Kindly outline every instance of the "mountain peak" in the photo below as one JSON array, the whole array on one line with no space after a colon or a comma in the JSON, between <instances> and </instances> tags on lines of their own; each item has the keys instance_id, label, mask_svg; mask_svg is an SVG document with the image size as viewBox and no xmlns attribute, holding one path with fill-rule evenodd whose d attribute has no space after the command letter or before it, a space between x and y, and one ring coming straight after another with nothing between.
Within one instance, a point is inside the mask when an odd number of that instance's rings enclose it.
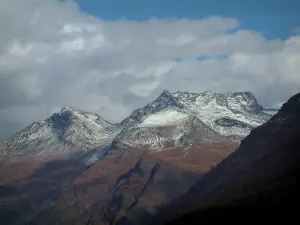
<instances>
[{"instance_id":1,"label":"mountain peak","mask_svg":"<svg viewBox=\"0 0 300 225\"><path fill-rule=\"evenodd\" d=\"M94 121L101 124L112 124L95 113L86 112L79 109L75 108L71 106L65 106L58 112L53 114L50 118L57 117L63 117L66 119L73 120L71 119L87 120Z\"/></svg>"},{"instance_id":2,"label":"mountain peak","mask_svg":"<svg viewBox=\"0 0 300 225\"><path fill-rule=\"evenodd\" d=\"M255 102L257 102L257 100L254 94L250 92L233 92L229 94L231 95L230 96L237 98L241 98L249 100Z\"/></svg>"},{"instance_id":3,"label":"mountain peak","mask_svg":"<svg viewBox=\"0 0 300 225\"><path fill-rule=\"evenodd\" d=\"M286 120L286 119L290 117L294 118L294 119L299 117L300 115L300 92L292 97L285 103L282 106L277 115L276 115L269 121L278 121L282 122Z\"/></svg>"},{"instance_id":4,"label":"mountain peak","mask_svg":"<svg viewBox=\"0 0 300 225\"><path fill-rule=\"evenodd\" d=\"M71 106L64 106L59 112L52 114L55 115L67 115L67 114L71 116L71 115L73 116L77 116L77 117L81 115L81 116L85 116L86 117L88 115L92 116L92 115L99 117L101 117L94 113L92 113L86 112L81 110L77 108L75 108Z\"/></svg>"},{"instance_id":5,"label":"mountain peak","mask_svg":"<svg viewBox=\"0 0 300 225\"><path fill-rule=\"evenodd\" d=\"M70 106L65 106L58 112L53 113L50 117L45 120L45 121L49 123L56 129L65 129L72 124L73 120L74 120L79 117L80 117L81 114L80 111Z\"/></svg>"},{"instance_id":6,"label":"mountain peak","mask_svg":"<svg viewBox=\"0 0 300 225\"><path fill-rule=\"evenodd\" d=\"M15 155L27 153L40 154L58 152L62 152L77 151L77 150L84 151L87 149L92 148L105 143L114 137L117 131L116 126L106 121L96 114L84 112L70 106L65 106L58 112L53 114L48 118L42 121L35 122L23 130L14 135L6 141L10 153Z\"/></svg>"},{"instance_id":7,"label":"mountain peak","mask_svg":"<svg viewBox=\"0 0 300 225\"><path fill-rule=\"evenodd\" d=\"M140 122L148 115L153 114L168 108L173 108L182 109L185 107L180 103L179 103L169 91L165 90L157 97L157 99L143 107L136 110L128 117L121 122L120 124L125 127L131 127Z\"/></svg>"},{"instance_id":8,"label":"mountain peak","mask_svg":"<svg viewBox=\"0 0 300 225\"><path fill-rule=\"evenodd\" d=\"M66 106L62 107L63 108L59 111L62 112L72 112L77 111L79 110L74 108L74 107L69 106Z\"/></svg>"},{"instance_id":9,"label":"mountain peak","mask_svg":"<svg viewBox=\"0 0 300 225\"><path fill-rule=\"evenodd\" d=\"M160 109L164 108L169 107L183 108L182 104L180 104L174 96L169 91L165 90L164 90L160 96L153 102L147 105L151 105L156 108L156 106L159 106Z\"/></svg>"},{"instance_id":10,"label":"mountain peak","mask_svg":"<svg viewBox=\"0 0 300 225\"><path fill-rule=\"evenodd\" d=\"M157 98L160 99L164 100L169 99L173 99L173 95L168 91L167 90L163 90L163 91L159 97Z\"/></svg>"},{"instance_id":11,"label":"mountain peak","mask_svg":"<svg viewBox=\"0 0 300 225\"><path fill-rule=\"evenodd\" d=\"M201 93L177 92L173 94L174 97L178 103L184 105L184 107L200 118L204 122L220 134L226 136L239 136L244 137L248 135L251 129L267 121L270 117L269 113L264 113L264 108L260 105L258 103L254 95L249 92L231 92L219 93L210 91L206 91Z\"/></svg>"},{"instance_id":12,"label":"mountain peak","mask_svg":"<svg viewBox=\"0 0 300 225\"><path fill-rule=\"evenodd\" d=\"M286 103L282 105L282 109L284 110L287 109L295 111L300 112L300 93L299 93L295 95L289 99Z\"/></svg>"},{"instance_id":13,"label":"mountain peak","mask_svg":"<svg viewBox=\"0 0 300 225\"><path fill-rule=\"evenodd\" d=\"M162 94L160 95L171 95L171 93L167 90L163 90Z\"/></svg>"}]
</instances>

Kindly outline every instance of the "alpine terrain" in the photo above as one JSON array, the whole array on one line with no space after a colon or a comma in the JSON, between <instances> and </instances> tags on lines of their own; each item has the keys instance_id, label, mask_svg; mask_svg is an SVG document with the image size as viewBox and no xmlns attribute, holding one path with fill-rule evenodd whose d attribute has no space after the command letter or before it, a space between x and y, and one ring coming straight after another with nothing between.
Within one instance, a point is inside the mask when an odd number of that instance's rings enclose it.
<instances>
[{"instance_id":1,"label":"alpine terrain","mask_svg":"<svg viewBox=\"0 0 300 225\"><path fill-rule=\"evenodd\" d=\"M299 191L300 183L300 151L300 93L288 100L282 107L279 112L275 115L266 123L259 127L252 130L249 136L242 141L240 147L197 182L183 195L177 200L170 204L156 216L154 224L159 224L175 217L182 216L166 224L225 224L234 222L239 223L242 218L252 222L259 221L277 221L278 219L297 218L297 214L300 197Z\"/></svg>"},{"instance_id":2,"label":"alpine terrain","mask_svg":"<svg viewBox=\"0 0 300 225\"><path fill-rule=\"evenodd\" d=\"M119 124L123 128L116 138L118 140L138 144L143 144L147 143L155 149L162 149L172 142L176 145L181 143L187 137L199 137L194 139L201 142L210 141L220 141L221 137L229 141L238 142L248 135L252 129L266 122L272 115L278 111L277 109L264 108L258 104L254 95L248 92L230 93L217 93L207 92L199 93L177 92L172 94L165 90L156 100L137 110ZM202 131L202 135L196 132L197 129Z\"/></svg>"},{"instance_id":3,"label":"alpine terrain","mask_svg":"<svg viewBox=\"0 0 300 225\"><path fill-rule=\"evenodd\" d=\"M110 142L114 137L118 131L117 126L109 123L96 114L92 113L87 113L71 107L64 107L60 112L55 113L46 120L35 122L23 130L17 133L10 138L0 143L2 147L2 153L16 156L19 155L37 155L61 153L73 151L74 152L79 150L82 151Z\"/></svg>"},{"instance_id":4,"label":"alpine terrain","mask_svg":"<svg viewBox=\"0 0 300 225\"><path fill-rule=\"evenodd\" d=\"M144 224L144 216L155 215L161 210L161 206L170 204L187 192L192 185L204 176L236 149L242 139L254 128L266 122L276 110L266 109L259 105L252 93L193 93L181 92L171 93L164 91L157 99L136 111L119 123L111 124L95 114L84 112L67 106L44 121L36 122L10 138L1 143L3 156L23 156L21 160L17 157L0 158L0 216L2 224L42 224L47 220L51 224L72 224L135 225Z\"/></svg>"},{"instance_id":5,"label":"alpine terrain","mask_svg":"<svg viewBox=\"0 0 300 225\"><path fill-rule=\"evenodd\" d=\"M106 121L96 114L84 112L80 110L70 107L65 107L59 112L54 114L44 121L35 122L23 130L4 141L0 142L0 150L2 154L15 155L44 155L85 151L98 148L103 150L103 146L108 146L112 143L122 143L131 146L142 146L150 150L159 151L170 147L197 144L207 142L234 142L238 143L249 134L251 130L267 121L277 109L263 108L257 101L253 94L248 92L226 93L217 93L207 92L199 93L177 92L172 94L167 91L164 91L156 100L137 110L118 124L112 124Z\"/></svg>"}]
</instances>

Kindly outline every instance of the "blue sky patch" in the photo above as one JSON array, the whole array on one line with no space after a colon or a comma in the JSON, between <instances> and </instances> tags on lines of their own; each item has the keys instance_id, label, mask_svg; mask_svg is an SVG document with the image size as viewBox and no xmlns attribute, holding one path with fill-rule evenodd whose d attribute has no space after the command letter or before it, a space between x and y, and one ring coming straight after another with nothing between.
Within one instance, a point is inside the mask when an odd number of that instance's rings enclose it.
<instances>
[{"instance_id":1,"label":"blue sky patch","mask_svg":"<svg viewBox=\"0 0 300 225\"><path fill-rule=\"evenodd\" d=\"M300 0L210 0L125 0L75 0L79 5L82 11L90 13L106 20L116 20L123 18L140 21L154 17L161 18L183 18L198 19L214 15L219 16L236 18L240 21L243 29L255 30L259 32L267 38L279 38L283 39L293 34L295 28L300 27Z\"/></svg>"}]
</instances>

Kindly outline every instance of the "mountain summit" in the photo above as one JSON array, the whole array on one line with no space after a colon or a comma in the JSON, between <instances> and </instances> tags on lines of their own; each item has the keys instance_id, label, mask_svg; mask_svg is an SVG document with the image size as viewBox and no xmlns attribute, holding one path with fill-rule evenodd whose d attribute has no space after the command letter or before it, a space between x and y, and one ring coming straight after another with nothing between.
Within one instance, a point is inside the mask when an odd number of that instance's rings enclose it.
<instances>
[{"instance_id":1,"label":"mountain summit","mask_svg":"<svg viewBox=\"0 0 300 225\"><path fill-rule=\"evenodd\" d=\"M210 127L222 136L233 137L237 140L240 140L249 134L252 129L264 123L271 117L262 106L258 104L256 98L251 92L247 92L219 93L207 92L199 93L177 92L172 95L190 112L195 115Z\"/></svg>"},{"instance_id":2,"label":"mountain summit","mask_svg":"<svg viewBox=\"0 0 300 225\"><path fill-rule=\"evenodd\" d=\"M187 128L186 121L198 120L202 124L218 135L235 142L238 142L248 135L252 129L266 122L272 115L270 112L277 111L272 109L266 109L259 105L255 97L252 93L248 92L220 93L215 93L207 91L202 93L179 92L171 93L167 91L163 91L161 95L154 101L135 111L127 118L120 123L124 130L119 134L119 139L129 139L134 142L142 135L144 141L148 136L157 141L162 139L161 135L157 135L153 138L153 129L159 127L170 127L170 126L179 128L181 123L186 125L179 133L178 129L173 130L173 139L178 139L183 135L187 135L187 130L191 130L191 127ZM154 133L157 134L157 128Z\"/></svg>"},{"instance_id":3,"label":"mountain summit","mask_svg":"<svg viewBox=\"0 0 300 225\"><path fill-rule=\"evenodd\" d=\"M98 114L84 112L69 106L67 107L63 107L61 111L57 113L55 113L45 120L32 123L32 124L23 130L17 133L10 138L2 142L3 149L11 155L36 154L64 152L75 151L79 149L82 151L102 144L110 140L115 136L116 130L116 126L111 124L103 119Z\"/></svg>"},{"instance_id":4,"label":"mountain summit","mask_svg":"<svg viewBox=\"0 0 300 225\"><path fill-rule=\"evenodd\" d=\"M152 115L160 111L164 110L168 108L170 109L171 108L181 110L179 109L184 109L184 105L183 105L179 102L177 100L171 93L165 90L164 90L160 96L157 99L141 108L138 109L133 112L130 116L126 118L120 123L122 127L126 127L126 128L135 126L137 124L142 122L147 116Z\"/></svg>"}]
</instances>

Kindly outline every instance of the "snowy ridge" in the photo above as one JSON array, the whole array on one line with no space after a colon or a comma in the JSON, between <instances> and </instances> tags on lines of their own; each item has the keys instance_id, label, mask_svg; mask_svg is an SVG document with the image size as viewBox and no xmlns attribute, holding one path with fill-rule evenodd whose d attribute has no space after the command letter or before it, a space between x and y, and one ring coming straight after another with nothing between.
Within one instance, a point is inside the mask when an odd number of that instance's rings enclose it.
<instances>
[{"instance_id":1,"label":"snowy ridge","mask_svg":"<svg viewBox=\"0 0 300 225\"><path fill-rule=\"evenodd\" d=\"M250 133L253 128L259 126L268 120L278 111L277 109L265 108L258 104L254 95L248 92L222 93L205 92L201 93L177 92L172 94L167 91L163 91L157 99L143 107L134 111L131 115L118 124L112 124L106 121L96 114L84 112L71 107L64 107L60 112L55 113L46 120L35 122L10 138L0 143L0 153L16 155L25 154L33 154L37 155L50 154L60 152L69 152L84 151L92 149L100 149L104 146L109 146L112 142L125 143L130 146L142 145L154 150L160 150L168 147L180 145L189 145L197 143L221 141L239 142Z\"/></svg>"},{"instance_id":2,"label":"snowy ridge","mask_svg":"<svg viewBox=\"0 0 300 225\"><path fill-rule=\"evenodd\" d=\"M257 103L257 101L253 94L247 92L225 93L215 93L209 92L197 93L177 92L173 94L177 101L184 105L191 113L200 119L211 128L223 136L232 136L241 137L237 139L243 138L249 134L252 129L266 122L272 115L265 113L265 109Z\"/></svg>"},{"instance_id":3,"label":"snowy ridge","mask_svg":"<svg viewBox=\"0 0 300 225\"><path fill-rule=\"evenodd\" d=\"M206 92L200 93L178 92L172 94L167 91L164 91L156 100L137 110L127 118L121 122L123 129L116 139L119 141L128 141L131 143L163 146L164 142L182 143L178 141L181 137L185 137L197 125L186 122L197 118L201 123L206 125L206 127L199 125L202 129L207 131L203 133L212 133L216 136L220 135L229 141L238 142L248 135L252 129L264 123L269 120L272 114L278 111L275 109L265 109L257 103L255 96L249 92L221 93ZM169 133L161 134L161 131L166 130L167 126L169 129ZM209 135L208 141L214 135ZM209 129L213 132L208 132Z\"/></svg>"},{"instance_id":4,"label":"snowy ridge","mask_svg":"<svg viewBox=\"0 0 300 225\"><path fill-rule=\"evenodd\" d=\"M116 136L115 140L119 142L127 143L130 145L142 145L151 149L159 150L166 147L166 146L173 145L189 128L184 125L185 121L189 120L189 115L184 111L184 106L177 101L168 91L163 91L161 95L155 100L144 107L136 110L130 116L123 120L120 124L122 128L121 132Z\"/></svg>"},{"instance_id":5,"label":"snowy ridge","mask_svg":"<svg viewBox=\"0 0 300 225\"><path fill-rule=\"evenodd\" d=\"M79 150L83 151L91 148L105 144L113 139L118 131L116 126L109 123L96 114L88 113L69 107L64 107L59 113L55 113L50 117L43 121L35 122L26 128L5 141L3 143L4 148L8 154L12 155L33 154L38 155L66 152L70 152Z\"/></svg>"},{"instance_id":6,"label":"snowy ridge","mask_svg":"<svg viewBox=\"0 0 300 225\"><path fill-rule=\"evenodd\" d=\"M149 149L158 151L159 150L174 146L192 144L201 143L208 140L221 139L220 135L207 126L197 117L184 108L184 105L176 101L176 99L169 92L165 91L155 101L147 105L143 108L137 110L128 118L124 120L121 124L124 124L123 129L114 140L121 142L126 142L132 145L143 145ZM138 117L136 116L138 111Z\"/></svg>"},{"instance_id":7,"label":"snowy ridge","mask_svg":"<svg viewBox=\"0 0 300 225\"><path fill-rule=\"evenodd\" d=\"M179 110L170 108L168 108L161 111L151 114L147 115L142 118L140 123L135 123L134 127L131 122L130 127L125 128L119 133L115 139L120 142L126 142L131 144L129 145L144 145L146 148L147 146L151 149L159 150L171 144L179 139L189 128L188 126L185 126L185 124L189 119L187 114L185 114Z\"/></svg>"},{"instance_id":8,"label":"snowy ridge","mask_svg":"<svg viewBox=\"0 0 300 225\"><path fill-rule=\"evenodd\" d=\"M134 111L130 116L125 119L120 123L121 127L127 128L136 126L138 124L142 122L146 117L147 116L163 110L166 109L170 108L175 109L184 109L184 106L175 99L169 92L165 90L157 99L143 107Z\"/></svg>"}]
</instances>

